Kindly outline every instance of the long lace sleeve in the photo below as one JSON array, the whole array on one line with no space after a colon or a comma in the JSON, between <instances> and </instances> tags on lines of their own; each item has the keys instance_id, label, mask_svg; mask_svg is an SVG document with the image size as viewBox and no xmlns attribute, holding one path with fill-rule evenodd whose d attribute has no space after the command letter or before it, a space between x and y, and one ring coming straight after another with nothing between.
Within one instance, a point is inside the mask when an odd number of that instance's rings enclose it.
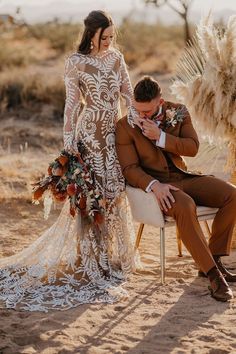
<instances>
[{"instance_id":1,"label":"long lace sleeve","mask_svg":"<svg viewBox=\"0 0 236 354\"><path fill-rule=\"evenodd\" d=\"M75 136L76 125L81 104L80 101L79 78L77 69L72 56L67 59L65 65L65 71L64 78L66 93L66 97L64 113L64 127L63 131L64 141L64 148L67 150L77 150Z\"/></svg>"},{"instance_id":2,"label":"long lace sleeve","mask_svg":"<svg viewBox=\"0 0 236 354\"><path fill-rule=\"evenodd\" d=\"M125 100L127 109L127 113L128 121L131 126L134 126L135 122L136 117L137 119L138 114L133 105L133 90L128 72L126 63L125 62L123 55L121 55L120 62L121 83L120 88L121 95Z\"/></svg>"}]
</instances>

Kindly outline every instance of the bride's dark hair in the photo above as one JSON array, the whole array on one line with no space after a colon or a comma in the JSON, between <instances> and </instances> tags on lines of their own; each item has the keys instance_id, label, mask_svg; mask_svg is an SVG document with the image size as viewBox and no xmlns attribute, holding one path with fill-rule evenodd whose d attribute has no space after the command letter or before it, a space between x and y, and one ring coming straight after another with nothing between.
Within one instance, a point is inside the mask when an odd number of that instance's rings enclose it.
<instances>
[{"instance_id":1,"label":"bride's dark hair","mask_svg":"<svg viewBox=\"0 0 236 354\"><path fill-rule=\"evenodd\" d=\"M89 13L87 17L84 20L84 26L85 26L81 41L78 47L78 52L84 54L89 54L91 51L91 39L92 39L99 28L102 28L99 38L99 49L102 35L105 29L110 26L114 24L112 19L110 15L103 11L97 10L98 11L93 11Z\"/></svg>"}]
</instances>

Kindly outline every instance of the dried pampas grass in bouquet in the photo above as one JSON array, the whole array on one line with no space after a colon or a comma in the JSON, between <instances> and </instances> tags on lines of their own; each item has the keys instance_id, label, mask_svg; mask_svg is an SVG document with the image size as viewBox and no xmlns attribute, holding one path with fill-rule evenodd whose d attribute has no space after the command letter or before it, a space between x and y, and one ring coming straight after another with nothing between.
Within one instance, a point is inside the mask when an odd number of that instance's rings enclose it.
<instances>
[{"instance_id":1,"label":"dried pampas grass in bouquet","mask_svg":"<svg viewBox=\"0 0 236 354\"><path fill-rule=\"evenodd\" d=\"M188 108L200 131L212 142L219 144L227 144L229 148L228 160L225 168L231 172L231 182L236 185L236 16L231 16L225 29L221 30L214 25L210 14L207 18L203 19L197 28L196 35L194 39L186 48L182 57L177 66L177 72L172 87L173 92ZM236 249L236 233L235 231L233 245Z\"/></svg>"},{"instance_id":2,"label":"dried pampas grass in bouquet","mask_svg":"<svg viewBox=\"0 0 236 354\"><path fill-rule=\"evenodd\" d=\"M230 159L227 164L228 169L232 171L236 170L236 16L231 16L225 29L221 30L214 25L210 16L202 20L197 29L196 36L192 42L187 46L184 53L177 66L177 73L172 88L173 93L188 107L194 120L204 135L208 137L210 141L217 143L229 144L230 148Z\"/></svg>"}]
</instances>

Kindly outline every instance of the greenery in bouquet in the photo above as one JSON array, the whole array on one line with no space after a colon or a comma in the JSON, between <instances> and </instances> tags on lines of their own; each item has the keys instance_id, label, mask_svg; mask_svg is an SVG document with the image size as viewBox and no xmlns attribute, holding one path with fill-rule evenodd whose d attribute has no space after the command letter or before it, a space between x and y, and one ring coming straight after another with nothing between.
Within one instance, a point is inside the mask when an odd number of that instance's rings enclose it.
<instances>
[{"instance_id":1,"label":"greenery in bouquet","mask_svg":"<svg viewBox=\"0 0 236 354\"><path fill-rule=\"evenodd\" d=\"M37 202L44 197L46 191L49 193L53 200L62 202L69 198L70 204L70 214L74 217L77 212L81 214L81 216L86 218L91 222L97 224L101 224L103 220L103 211L104 201L102 196L97 189L94 182L94 174L90 166L85 163L82 158L83 147L82 144L78 144L78 153L75 155L63 150L61 152L59 156L54 161L49 164L48 171L48 175L33 185L33 202Z\"/></svg>"}]
</instances>

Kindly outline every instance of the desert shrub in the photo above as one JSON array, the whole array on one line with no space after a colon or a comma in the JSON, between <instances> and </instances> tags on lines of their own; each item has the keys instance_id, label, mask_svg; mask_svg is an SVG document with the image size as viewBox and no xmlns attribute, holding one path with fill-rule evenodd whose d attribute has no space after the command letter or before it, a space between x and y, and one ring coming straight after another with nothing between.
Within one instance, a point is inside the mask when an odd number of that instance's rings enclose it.
<instances>
[{"instance_id":1,"label":"desert shrub","mask_svg":"<svg viewBox=\"0 0 236 354\"><path fill-rule=\"evenodd\" d=\"M1 105L0 107L2 112L5 110L15 109L18 107L22 107L26 108L31 106L31 107L35 104L46 104L54 106L57 114L58 115L62 116L63 110L64 109L65 93L63 80L59 78L49 77L45 75L37 74L32 74L30 75L25 72L17 73L16 70L13 74L9 75L2 75L0 79L0 89Z\"/></svg>"},{"instance_id":2,"label":"desert shrub","mask_svg":"<svg viewBox=\"0 0 236 354\"><path fill-rule=\"evenodd\" d=\"M29 26L29 36L33 36L37 40L47 39L49 41L51 48L56 50L59 54L64 53L70 51L74 47L78 37L80 29L81 29L81 25L77 24L65 23L61 23L56 20L50 22L37 24Z\"/></svg>"},{"instance_id":3,"label":"desert shrub","mask_svg":"<svg viewBox=\"0 0 236 354\"><path fill-rule=\"evenodd\" d=\"M126 60L130 67L135 67L149 58L153 56L158 62L158 53L163 51L163 47L165 48L166 60L168 60L168 56L173 55L173 49L171 52L171 46L173 46L176 51L180 51L184 47L183 34L183 30L181 26L166 26L159 24L150 24L137 22L130 20L125 19L121 25L119 29L119 42L123 51L125 55ZM162 68L165 70L165 67Z\"/></svg>"},{"instance_id":4,"label":"desert shrub","mask_svg":"<svg viewBox=\"0 0 236 354\"><path fill-rule=\"evenodd\" d=\"M77 24L61 23L55 21L43 23L32 25L27 25L17 28L13 28L6 33L0 33L0 71L7 70L12 67L25 67L31 64L36 64L49 59L53 59L63 54L73 50L76 46L76 43L78 39L81 26Z\"/></svg>"},{"instance_id":5,"label":"desert shrub","mask_svg":"<svg viewBox=\"0 0 236 354\"><path fill-rule=\"evenodd\" d=\"M10 41L6 39L0 38L0 71L4 69L4 68L8 68L12 66L16 66L18 67L22 66L26 66L29 62L31 58L27 55L27 51L25 51L23 47L16 50L16 48L12 45Z\"/></svg>"},{"instance_id":6,"label":"desert shrub","mask_svg":"<svg viewBox=\"0 0 236 354\"><path fill-rule=\"evenodd\" d=\"M58 74L54 75L55 67L58 72L63 73L62 63L64 60L65 54L69 54L75 48L81 34L82 26L78 24L62 23L55 20L47 23L31 25L26 25L21 28L14 29L5 36L0 33L0 78L0 111L2 112L20 107L31 108L37 104L54 106L58 116L62 115L64 104L64 85L62 79L58 78ZM132 72L136 74L160 74L172 72L179 55L184 45L182 26L171 26L167 27L160 24L150 24L137 22L125 19L118 29L118 43L124 55L130 70L136 69Z\"/></svg>"},{"instance_id":7,"label":"desert shrub","mask_svg":"<svg viewBox=\"0 0 236 354\"><path fill-rule=\"evenodd\" d=\"M82 28L82 24L64 23L55 20L50 22L24 26L25 27L15 29L5 37L0 34L0 70L10 66L27 66L28 64L37 63L63 55L75 49L81 36ZM167 62L167 58L174 55L182 49L184 45L182 26L174 25L169 27L159 24L152 24L137 22L130 19L125 19L118 29L118 42L125 55L126 61L131 68L136 67L147 59L155 56L158 61L159 54L165 51L166 61L160 64L157 70L170 71L171 69Z\"/></svg>"}]
</instances>

